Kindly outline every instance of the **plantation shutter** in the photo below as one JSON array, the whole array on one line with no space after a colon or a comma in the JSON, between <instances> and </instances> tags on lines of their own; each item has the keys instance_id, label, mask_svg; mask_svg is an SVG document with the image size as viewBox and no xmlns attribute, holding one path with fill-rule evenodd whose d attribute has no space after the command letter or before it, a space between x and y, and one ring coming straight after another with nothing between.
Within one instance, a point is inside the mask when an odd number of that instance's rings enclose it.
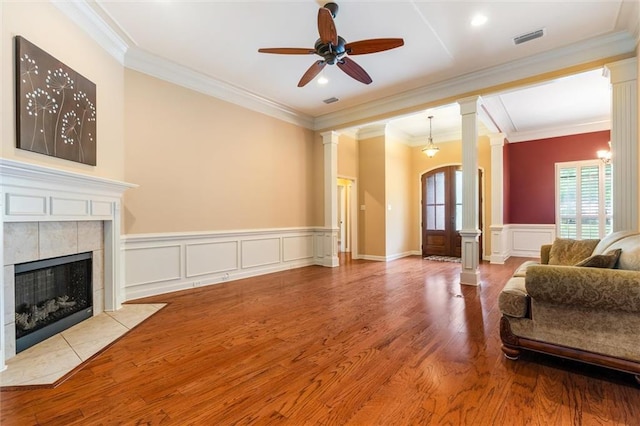
<instances>
[{"instance_id":1,"label":"plantation shutter","mask_svg":"<svg viewBox=\"0 0 640 426\"><path fill-rule=\"evenodd\" d=\"M611 165L597 161L590 161L567 163L557 163L556 168L556 201L557 233L560 238L589 239L601 238L612 230L612 186Z\"/></svg>"}]
</instances>

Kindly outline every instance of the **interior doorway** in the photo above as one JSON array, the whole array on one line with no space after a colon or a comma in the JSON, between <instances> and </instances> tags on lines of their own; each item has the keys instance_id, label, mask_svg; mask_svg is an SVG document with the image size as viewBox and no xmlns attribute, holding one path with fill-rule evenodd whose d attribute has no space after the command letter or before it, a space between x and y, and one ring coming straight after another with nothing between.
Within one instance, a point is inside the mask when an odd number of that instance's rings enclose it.
<instances>
[{"instance_id":1,"label":"interior doorway","mask_svg":"<svg viewBox=\"0 0 640 426\"><path fill-rule=\"evenodd\" d=\"M460 165L453 165L443 167L424 173L421 177L422 186L421 190L422 210L422 251L423 257L433 255L442 256L461 257L461 240L460 231L462 227L462 169ZM478 198L481 204L482 171L478 170L479 175ZM479 204L479 228L482 229L482 205ZM482 241L480 236L480 259L482 259Z\"/></svg>"},{"instance_id":2,"label":"interior doorway","mask_svg":"<svg viewBox=\"0 0 640 426\"><path fill-rule=\"evenodd\" d=\"M355 252L354 247L356 239L355 228L355 216L356 210L354 203L357 201L355 195L355 180L344 178L338 178L337 204L338 210L338 252Z\"/></svg>"}]
</instances>

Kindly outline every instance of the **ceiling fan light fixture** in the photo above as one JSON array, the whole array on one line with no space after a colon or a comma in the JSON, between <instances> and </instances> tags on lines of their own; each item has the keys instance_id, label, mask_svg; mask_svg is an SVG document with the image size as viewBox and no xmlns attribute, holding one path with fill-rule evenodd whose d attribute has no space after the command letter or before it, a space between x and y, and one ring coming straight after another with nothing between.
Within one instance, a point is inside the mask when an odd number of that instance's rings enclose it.
<instances>
[{"instance_id":1,"label":"ceiling fan light fixture","mask_svg":"<svg viewBox=\"0 0 640 426\"><path fill-rule=\"evenodd\" d=\"M429 142L427 146L422 149L422 151L427 157L432 158L439 152L439 147L438 147L433 143L432 134L432 122L433 116L428 116L430 128L429 135Z\"/></svg>"},{"instance_id":2,"label":"ceiling fan light fixture","mask_svg":"<svg viewBox=\"0 0 640 426\"><path fill-rule=\"evenodd\" d=\"M476 27L478 27L484 25L488 20L487 16L482 14L477 14L471 18L471 26Z\"/></svg>"}]
</instances>

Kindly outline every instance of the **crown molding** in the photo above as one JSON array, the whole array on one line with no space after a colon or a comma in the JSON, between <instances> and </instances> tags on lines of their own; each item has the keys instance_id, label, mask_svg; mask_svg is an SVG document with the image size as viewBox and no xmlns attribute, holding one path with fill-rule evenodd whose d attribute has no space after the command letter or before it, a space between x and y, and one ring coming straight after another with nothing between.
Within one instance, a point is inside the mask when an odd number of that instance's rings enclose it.
<instances>
[{"instance_id":1,"label":"crown molding","mask_svg":"<svg viewBox=\"0 0 640 426\"><path fill-rule=\"evenodd\" d=\"M398 128L392 124L388 124L385 129L385 137L396 142L402 143L406 145L410 145L412 138L412 136L401 129Z\"/></svg>"},{"instance_id":2,"label":"crown molding","mask_svg":"<svg viewBox=\"0 0 640 426\"><path fill-rule=\"evenodd\" d=\"M124 57L130 45L109 25L105 22L104 18L97 13L86 1L50 0L55 6L99 44L103 49L116 59L119 63L124 65Z\"/></svg>"},{"instance_id":3,"label":"crown molding","mask_svg":"<svg viewBox=\"0 0 640 426\"><path fill-rule=\"evenodd\" d=\"M505 133L505 137L510 143L514 143L559 137L580 134L609 130L611 129L611 121L607 119L599 121L571 126L544 129L532 131L513 132L509 134Z\"/></svg>"},{"instance_id":4,"label":"crown molding","mask_svg":"<svg viewBox=\"0 0 640 426\"><path fill-rule=\"evenodd\" d=\"M311 129L313 128L313 118L298 112L283 105L267 99L243 89L216 79L165 59L151 54L136 47L131 47L124 58L126 67L187 88L273 117L297 125Z\"/></svg>"},{"instance_id":5,"label":"crown molding","mask_svg":"<svg viewBox=\"0 0 640 426\"><path fill-rule=\"evenodd\" d=\"M626 28L633 37L637 45L640 40L640 18L640 5L638 1L622 1L620 7L616 25L616 28Z\"/></svg>"},{"instance_id":6,"label":"crown molding","mask_svg":"<svg viewBox=\"0 0 640 426\"><path fill-rule=\"evenodd\" d=\"M65 0L49 0L56 6L70 19L83 30L120 63L124 66L167 81L235 104L308 129L313 129L313 118L273 101L209 76L197 72L146 52L134 46L132 41L127 42L116 30L115 23L109 23L107 17L101 15L91 4L88 0L69 1Z\"/></svg>"},{"instance_id":7,"label":"crown molding","mask_svg":"<svg viewBox=\"0 0 640 426\"><path fill-rule=\"evenodd\" d=\"M385 136L387 124L383 123L372 123L372 124L359 128L357 132L357 136L358 140L367 139L377 137Z\"/></svg>"},{"instance_id":8,"label":"crown molding","mask_svg":"<svg viewBox=\"0 0 640 426\"><path fill-rule=\"evenodd\" d=\"M583 41L572 45L528 57L418 88L361 105L316 117L315 122L315 129L339 128L345 124L365 120L369 117L391 114L395 111L415 108L427 103L475 92L511 81L515 81L564 68L629 53L635 50L635 40L626 32L619 32Z\"/></svg>"}]
</instances>

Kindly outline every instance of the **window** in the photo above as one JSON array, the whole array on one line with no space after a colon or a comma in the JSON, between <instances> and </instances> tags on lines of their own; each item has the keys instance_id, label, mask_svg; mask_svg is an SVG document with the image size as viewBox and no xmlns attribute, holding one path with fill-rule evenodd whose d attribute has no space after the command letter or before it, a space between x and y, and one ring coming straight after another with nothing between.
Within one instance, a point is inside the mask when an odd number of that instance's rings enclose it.
<instances>
[{"instance_id":1,"label":"window","mask_svg":"<svg viewBox=\"0 0 640 426\"><path fill-rule=\"evenodd\" d=\"M556 219L557 233L560 238L591 239L601 238L612 231L612 182L611 165L603 163L599 160L584 161L556 164Z\"/></svg>"}]
</instances>

